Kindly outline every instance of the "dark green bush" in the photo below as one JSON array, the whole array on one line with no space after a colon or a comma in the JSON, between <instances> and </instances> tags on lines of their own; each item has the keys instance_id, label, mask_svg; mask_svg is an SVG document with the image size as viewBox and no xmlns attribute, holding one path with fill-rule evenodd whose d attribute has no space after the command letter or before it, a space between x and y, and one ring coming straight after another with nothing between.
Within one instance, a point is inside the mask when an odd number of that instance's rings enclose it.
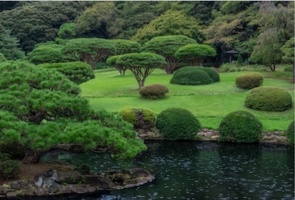
<instances>
[{"instance_id":1,"label":"dark green bush","mask_svg":"<svg viewBox=\"0 0 295 200\"><path fill-rule=\"evenodd\" d=\"M15 140L14 141L4 142L0 142L0 152L2 153L6 153L10 155L11 159L16 159L20 160L24 158L25 154L25 148L23 144L19 141Z\"/></svg>"},{"instance_id":2,"label":"dark green bush","mask_svg":"<svg viewBox=\"0 0 295 200\"><path fill-rule=\"evenodd\" d=\"M179 108L168 108L160 113L157 118L156 122L156 126L159 130L162 135L167 139L176 140L184 140L195 139L196 135L198 132L201 126L199 122L191 112L185 109Z\"/></svg>"},{"instance_id":3,"label":"dark green bush","mask_svg":"<svg viewBox=\"0 0 295 200\"><path fill-rule=\"evenodd\" d=\"M253 115L250 113L246 111L236 111L229 114L224 118L220 124L219 129L222 141L234 142L241 143L249 143L258 142L261 136L262 129L262 125L260 121Z\"/></svg>"},{"instance_id":4,"label":"dark green bush","mask_svg":"<svg viewBox=\"0 0 295 200\"><path fill-rule=\"evenodd\" d=\"M63 74L69 79L77 84L80 84L89 80L95 78L93 71L90 66L86 63L78 61L76 62L56 63L50 63L42 64L38 65L38 66L46 68L55 69Z\"/></svg>"},{"instance_id":5,"label":"dark green bush","mask_svg":"<svg viewBox=\"0 0 295 200\"><path fill-rule=\"evenodd\" d=\"M10 155L5 153L0 153L0 177L2 177L6 179L13 178L17 176L20 171L19 163L16 161L10 160Z\"/></svg>"},{"instance_id":6,"label":"dark green bush","mask_svg":"<svg viewBox=\"0 0 295 200\"><path fill-rule=\"evenodd\" d=\"M263 82L263 78L260 74L256 73L252 73L250 74L246 74L240 75L236 77L236 83L237 87L244 89L250 89L261 86Z\"/></svg>"},{"instance_id":7,"label":"dark green bush","mask_svg":"<svg viewBox=\"0 0 295 200\"><path fill-rule=\"evenodd\" d=\"M287 132L286 130L286 135L288 139L290 144L294 144L294 133L295 135L294 130L294 121L292 121L288 127Z\"/></svg>"},{"instance_id":8,"label":"dark green bush","mask_svg":"<svg viewBox=\"0 0 295 200\"><path fill-rule=\"evenodd\" d=\"M245 106L252 109L264 111L273 111L278 112L287 110L291 108L292 106L292 98L289 92L286 90L282 88L276 87L267 87L263 86L265 87L260 87L250 90L246 97L245 102Z\"/></svg>"},{"instance_id":9,"label":"dark green bush","mask_svg":"<svg viewBox=\"0 0 295 200\"><path fill-rule=\"evenodd\" d=\"M165 97L166 93L170 92L169 91L167 87L163 85L158 84L154 84L152 85L146 86L142 88L141 88L139 92L142 97L150 99L160 99Z\"/></svg>"},{"instance_id":10,"label":"dark green bush","mask_svg":"<svg viewBox=\"0 0 295 200\"><path fill-rule=\"evenodd\" d=\"M205 67L201 68L201 69L207 72L213 81L214 82L219 82L220 81L220 77L217 71L216 71L212 69L207 67Z\"/></svg>"},{"instance_id":11,"label":"dark green bush","mask_svg":"<svg viewBox=\"0 0 295 200\"><path fill-rule=\"evenodd\" d=\"M84 175L89 175L91 173L91 169L89 165L83 164L82 165L78 165L75 169L77 171L81 174Z\"/></svg>"},{"instance_id":12,"label":"dark green bush","mask_svg":"<svg viewBox=\"0 0 295 200\"><path fill-rule=\"evenodd\" d=\"M170 79L170 83L174 84L183 85L201 85L213 83L213 81L209 74L201 68L199 67L183 67L175 72L171 80Z\"/></svg>"},{"instance_id":13,"label":"dark green bush","mask_svg":"<svg viewBox=\"0 0 295 200\"><path fill-rule=\"evenodd\" d=\"M132 124L133 124L134 128L139 129L149 129L154 127L155 125L156 117L154 113L152 111L143 109L128 108L124 108L126 109L121 110L119 114L120 114L123 119L124 120Z\"/></svg>"}]
</instances>

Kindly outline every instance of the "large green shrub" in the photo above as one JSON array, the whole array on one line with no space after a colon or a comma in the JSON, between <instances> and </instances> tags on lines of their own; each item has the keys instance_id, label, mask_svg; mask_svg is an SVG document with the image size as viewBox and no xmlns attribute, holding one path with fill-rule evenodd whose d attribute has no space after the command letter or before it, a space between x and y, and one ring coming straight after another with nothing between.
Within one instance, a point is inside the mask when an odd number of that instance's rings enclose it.
<instances>
[{"instance_id":1,"label":"large green shrub","mask_svg":"<svg viewBox=\"0 0 295 200\"><path fill-rule=\"evenodd\" d=\"M152 85L146 86L142 88L141 88L139 92L142 97L150 99L160 99L165 97L166 93L170 92L169 91L167 87L163 85L158 84L154 84Z\"/></svg>"},{"instance_id":2,"label":"large green shrub","mask_svg":"<svg viewBox=\"0 0 295 200\"><path fill-rule=\"evenodd\" d=\"M294 133L295 135L294 130L294 120L293 120L288 127L287 132L286 130L286 135L288 139L290 144L294 144Z\"/></svg>"},{"instance_id":3,"label":"large green shrub","mask_svg":"<svg viewBox=\"0 0 295 200\"><path fill-rule=\"evenodd\" d=\"M243 74L236 77L236 83L237 87L244 89L250 89L261 86L263 82L263 78L260 74L256 73L253 73L249 74Z\"/></svg>"},{"instance_id":4,"label":"large green shrub","mask_svg":"<svg viewBox=\"0 0 295 200\"><path fill-rule=\"evenodd\" d=\"M209 74L206 71L199 67L183 67L175 72L171 80L170 79L170 83L174 84L183 85L201 85L213 83L213 81Z\"/></svg>"},{"instance_id":5,"label":"large green shrub","mask_svg":"<svg viewBox=\"0 0 295 200\"><path fill-rule=\"evenodd\" d=\"M134 128L139 129L149 129L154 127L155 125L156 117L154 113L152 111L143 109L129 108L124 108L126 109L122 109L119 114L120 114L123 119L124 120L132 124L133 124Z\"/></svg>"},{"instance_id":6,"label":"large green shrub","mask_svg":"<svg viewBox=\"0 0 295 200\"><path fill-rule=\"evenodd\" d=\"M20 160L24 158L25 154L25 146L21 142L17 140L12 140L14 141L10 141L6 142L0 141L0 152L2 153L6 153L10 155L11 159L16 159ZM1 129L0 132L1 134Z\"/></svg>"},{"instance_id":7,"label":"large green shrub","mask_svg":"<svg viewBox=\"0 0 295 200\"><path fill-rule=\"evenodd\" d=\"M245 102L245 106L252 109L264 111L284 111L290 109L292 106L292 98L289 92L286 90L282 88L276 87L269 87L263 86L265 87L252 88L254 89L250 90L246 97Z\"/></svg>"},{"instance_id":8,"label":"large green shrub","mask_svg":"<svg viewBox=\"0 0 295 200\"><path fill-rule=\"evenodd\" d=\"M167 139L176 140L185 140L194 139L199 130L201 126L199 122L191 112L185 109L179 108L168 108L160 113L157 118L156 122L156 126L159 130L162 135Z\"/></svg>"},{"instance_id":9,"label":"large green shrub","mask_svg":"<svg viewBox=\"0 0 295 200\"><path fill-rule=\"evenodd\" d=\"M222 142L223 141L242 143L249 143L258 142L261 136L262 129L262 125L260 121L253 115L250 113L246 111L236 111L227 115L221 122L219 128Z\"/></svg>"},{"instance_id":10,"label":"large green shrub","mask_svg":"<svg viewBox=\"0 0 295 200\"><path fill-rule=\"evenodd\" d=\"M95 78L95 76L92 69L91 70L91 66L86 63L79 61L75 62L57 63L51 63L41 64L37 66L51 69L55 69L60 72L62 73L69 79L77 84L80 84L89 80Z\"/></svg>"}]
</instances>

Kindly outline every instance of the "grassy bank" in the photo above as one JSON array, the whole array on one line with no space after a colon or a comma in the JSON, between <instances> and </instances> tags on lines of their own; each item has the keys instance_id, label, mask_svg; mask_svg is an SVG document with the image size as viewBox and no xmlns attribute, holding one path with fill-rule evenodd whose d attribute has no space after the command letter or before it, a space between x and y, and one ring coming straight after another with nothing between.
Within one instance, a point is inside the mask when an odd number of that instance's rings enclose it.
<instances>
[{"instance_id":1,"label":"grassy bank","mask_svg":"<svg viewBox=\"0 0 295 200\"><path fill-rule=\"evenodd\" d=\"M221 82L209 85L199 86L184 86L169 84L172 75L165 74L163 70L155 70L147 79L145 85L157 83L165 85L169 88L169 92L167 98L160 100L149 100L141 98L138 93L137 84L133 75L129 72L124 76L120 76L117 70L99 70L95 72L96 78L81 85L82 92L82 96L88 98L91 105L95 110L104 109L111 112L116 112L125 107L140 108L149 109L153 111L157 114L163 110L170 107L179 107L188 109L200 120L202 127L213 128L218 128L219 124L224 116L233 111L240 110L244 110L249 111L255 115L263 124L264 130L285 130L294 117L293 109L282 112L265 112L248 109L243 106L245 97L248 91L240 89L235 86L235 80L236 76L247 72L240 72L220 73ZM294 89L293 84L285 80L281 80L276 78L269 78L267 72L261 73L265 78L263 86L278 86L287 89L294 97Z\"/></svg>"}]
</instances>

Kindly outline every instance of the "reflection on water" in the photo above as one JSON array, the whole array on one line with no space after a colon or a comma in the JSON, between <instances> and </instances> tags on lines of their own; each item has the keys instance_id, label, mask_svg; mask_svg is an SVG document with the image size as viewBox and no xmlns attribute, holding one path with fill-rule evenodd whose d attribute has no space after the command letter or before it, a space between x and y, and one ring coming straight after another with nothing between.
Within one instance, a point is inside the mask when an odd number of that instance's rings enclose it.
<instances>
[{"instance_id":1,"label":"reflection on water","mask_svg":"<svg viewBox=\"0 0 295 200\"><path fill-rule=\"evenodd\" d=\"M113 191L108 194L87 196L60 197L60 199L107 200L125 200L134 199L138 200L159 199L184 199L188 200L201 199L216 199L220 200L247 199L251 200L260 199L289 200L294 199L294 147L277 147L262 145L244 145L212 143L178 142L149 142L147 151L133 160L129 161L115 161L105 154L104 155L91 153L81 154L66 154L58 155L59 159L71 160L75 164L79 164L84 163L90 165L92 169L98 172L111 168L121 169L122 168L141 167L150 171L157 178L154 182L138 187L117 191ZM52 159L52 154L44 157L43 160Z\"/></svg>"}]
</instances>

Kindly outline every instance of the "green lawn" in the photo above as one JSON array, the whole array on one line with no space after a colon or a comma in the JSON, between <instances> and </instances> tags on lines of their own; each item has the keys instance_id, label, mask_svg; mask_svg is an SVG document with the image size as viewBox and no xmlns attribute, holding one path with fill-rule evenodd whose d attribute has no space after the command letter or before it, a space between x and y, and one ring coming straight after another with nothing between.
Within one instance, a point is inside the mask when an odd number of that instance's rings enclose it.
<instances>
[{"instance_id":1,"label":"green lawn","mask_svg":"<svg viewBox=\"0 0 295 200\"><path fill-rule=\"evenodd\" d=\"M155 70L147 79L145 85L157 83L165 85L169 88L169 92L167 98L160 100L149 100L140 98L137 87L137 83L133 75L129 72L124 76L120 76L117 70L99 70L95 72L96 78L81 85L82 92L82 96L88 98L91 106L96 110L104 109L111 112L116 112L125 107L140 108L149 109L153 111L157 114L163 110L170 107L178 107L185 108L192 112L200 121L203 127L212 128L218 128L219 124L224 116L233 111L240 110L245 110L249 111L262 121L264 130L285 130L294 117L293 109L283 112L265 112L248 109L243 106L247 90L238 89L235 85L235 77L240 74L249 72L220 73L221 81L210 85L200 86L184 86L169 84L172 75L165 74L163 70ZM264 78L263 86L278 86L287 89L294 97L294 85L284 80L268 78ZM267 75L264 71L263 76Z\"/></svg>"}]
</instances>

